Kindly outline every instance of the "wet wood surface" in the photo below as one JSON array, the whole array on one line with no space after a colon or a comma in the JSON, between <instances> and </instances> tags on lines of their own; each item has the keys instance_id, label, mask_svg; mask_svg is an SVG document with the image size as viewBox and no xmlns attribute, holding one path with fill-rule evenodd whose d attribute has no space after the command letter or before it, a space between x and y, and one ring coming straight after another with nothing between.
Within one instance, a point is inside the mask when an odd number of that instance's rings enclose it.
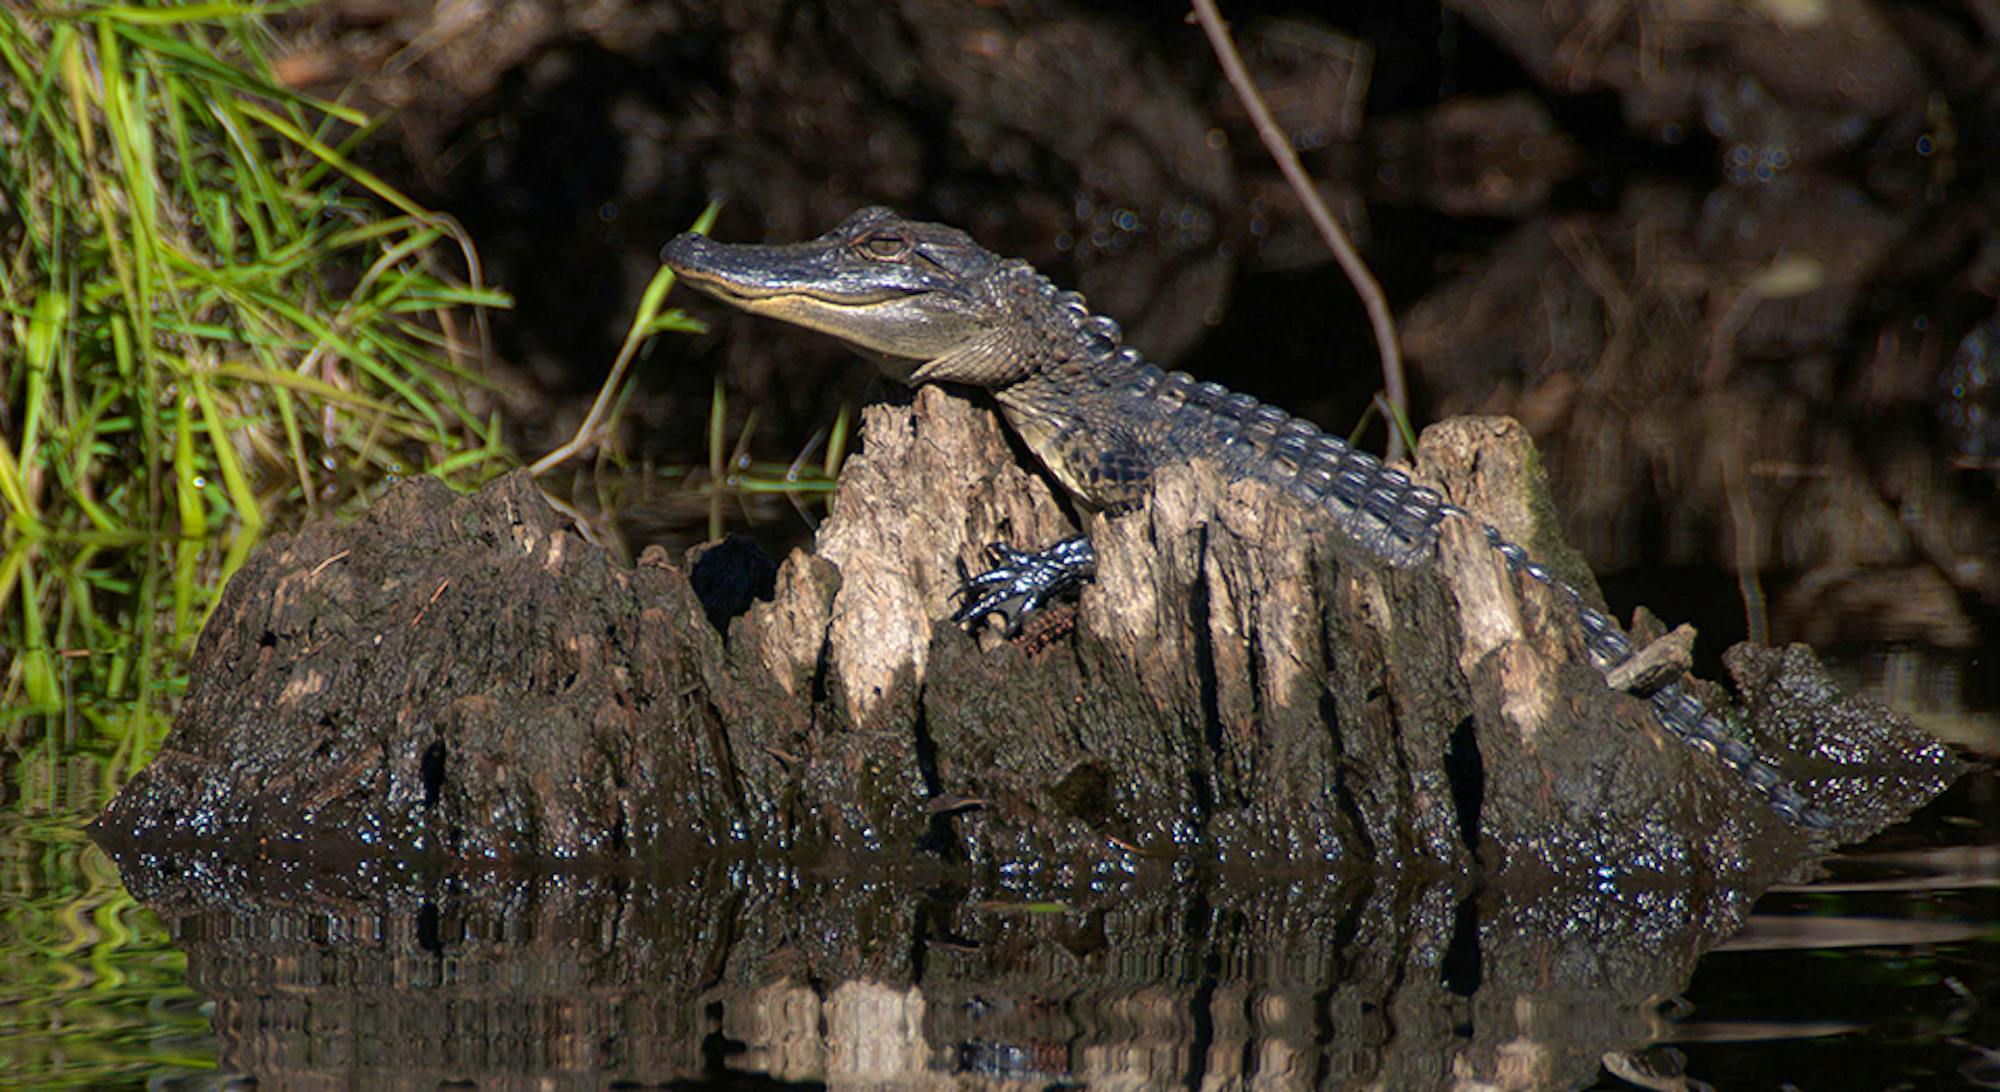
<instances>
[{"instance_id":1,"label":"wet wood surface","mask_svg":"<svg viewBox=\"0 0 2000 1092\"><path fill-rule=\"evenodd\" d=\"M327 840L475 858L659 860L692 850L909 853L969 865L1083 870L1140 857L1195 857L1270 868L1391 868L1583 879L1602 866L1682 880L1745 883L1805 858L1810 843L1725 767L1662 730L1644 700L1611 688L1586 658L1567 602L1514 574L1467 521L1449 521L1435 563L1387 568L1267 486L1226 482L1201 462L1164 474L1143 510L1114 518L1069 510L1009 440L990 408L936 388L866 410L863 450L850 460L814 553L796 552L775 568L737 543L695 557L695 581L658 549L624 569L553 512L523 475L463 498L424 478L401 484L356 525L317 524L265 544L236 576L201 641L187 704L161 756L113 803L99 829L114 838L266 846ZM1858 837L1929 797L1956 769L1940 747L1893 716L1813 683L1810 653L1749 661L1766 688L1787 677L1784 734L1745 723L1752 740ZM1585 589L1589 575L1559 541L1532 446L1512 421L1464 418L1426 431L1415 470ZM987 542L1043 545L1079 527L1098 544L1099 579L1080 596L1070 630L1012 643L948 623L960 567L978 569ZM1842 749L1818 753L1812 727L1840 718ZM1841 792L1843 762L1872 770L1869 792Z\"/></svg>"}]
</instances>

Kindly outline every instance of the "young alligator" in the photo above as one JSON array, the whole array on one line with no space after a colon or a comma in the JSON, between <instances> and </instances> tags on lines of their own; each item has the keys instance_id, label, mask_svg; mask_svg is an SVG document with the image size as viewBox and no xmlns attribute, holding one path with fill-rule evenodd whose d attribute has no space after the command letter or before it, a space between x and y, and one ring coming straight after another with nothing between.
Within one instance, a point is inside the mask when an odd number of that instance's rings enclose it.
<instances>
[{"instance_id":1,"label":"young alligator","mask_svg":"<svg viewBox=\"0 0 2000 1092\"><path fill-rule=\"evenodd\" d=\"M1256 478L1327 511L1343 533L1389 565L1411 566L1431 557L1445 518L1471 520L1511 568L1554 590L1570 603L1599 669L1608 672L1633 659L1633 646L1612 620L1491 525L1333 435L1254 398L1151 365L1121 342L1118 324L1088 311L1080 294L1060 290L1022 260L998 258L957 228L902 219L887 209L866 207L818 239L790 245L731 245L684 233L667 244L662 257L687 284L742 309L834 335L905 383L950 382L990 389L1011 426L1068 491L1087 507L1114 512L1142 504L1154 469L1197 454L1214 459L1230 479ZM1011 633L1049 598L1075 589L1095 575L1091 541L1077 536L1035 553L993 546L996 568L968 579L955 620L967 624L998 613ZM1667 683L1648 698L1666 728L1742 775L1783 818L1811 826L1825 821L1779 774L1679 683Z\"/></svg>"}]
</instances>

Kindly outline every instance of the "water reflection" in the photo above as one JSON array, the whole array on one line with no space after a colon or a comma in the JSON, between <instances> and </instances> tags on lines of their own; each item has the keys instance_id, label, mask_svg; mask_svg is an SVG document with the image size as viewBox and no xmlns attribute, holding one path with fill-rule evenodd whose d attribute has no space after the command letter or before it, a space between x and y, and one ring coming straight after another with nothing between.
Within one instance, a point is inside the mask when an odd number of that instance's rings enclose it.
<instances>
[{"instance_id":1,"label":"water reflection","mask_svg":"<svg viewBox=\"0 0 2000 1092\"><path fill-rule=\"evenodd\" d=\"M1946 1088L2000 1087L1992 1048L2000 1038L2000 907L1999 778L1989 769L1966 779L1925 813L1925 818L1830 859L1812 883L1775 885L1744 928L1702 960L1687 993L1701 1008L1674 1028L1674 1040L1689 1054L1689 1066L1725 1087L1757 1087Z\"/></svg>"},{"instance_id":2,"label":"water reflection","mask_svg":"<svg viewBox=\"0 0 2000 1092\"><path fill-rule=\"evenodd\" d=\"M660 881L629 875L420 875L377 862L338 866L124 861L132 887L173 915L173 939L187 951L189 983L211 999L223 1068L286 1084L427 1087L441 1081L622 1079L730 1082L745 1076L846 1087L1564 1087L1594 1080L1608 1055L1635 1073L1672 1069L1672 1054L1641 1054L1663 1035L1662 1004L1682 990L1699 954L1740 924L1750 893L1660 890L1468 891L1449 883L1227 879L1174 868L1120 886L1068 892L1027 892L894 874L818 875L739 861Z\"/></svg>"},{"instance_id":3,"label":"water reflection","mask_svg":"<svg viewBox=\"0 0 2000 1092\"><path fill-rule=\"evenodd\" d=\"M172 946L159 919L127 894L111 861L84 835L83 825L99 806L106 761L90 754L56 753L52 748L0 749L0 1087L95 1088L213 1067L214 1050L199 996L183 980L183 954Z\"/></svg>"}]
</instances>

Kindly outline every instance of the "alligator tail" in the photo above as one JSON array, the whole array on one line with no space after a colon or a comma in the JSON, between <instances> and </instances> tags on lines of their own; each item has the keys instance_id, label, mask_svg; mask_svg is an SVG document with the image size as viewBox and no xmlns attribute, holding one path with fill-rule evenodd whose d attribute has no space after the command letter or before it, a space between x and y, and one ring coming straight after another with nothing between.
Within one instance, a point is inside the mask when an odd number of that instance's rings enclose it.
<instances>
[{"instance_id":1,"label":"alligator tail","mask_svg":"<svg viewBox=\"0 0 2000 1092\"><path fill-rule=\"evenodd\" d=\"M1831 824L1829 816L1814 808L1774 765L1758 755L1752 746L1735 735L1722 717L1709 710L1680 683L1670 682L1647 695L1661 724L1679 738L1739 774L1784 820L1818 830ZM1490 547L1504 559L1511 570L1525 575L1562 596L1586 635L1586 645L1599 671L1607 674L1634 658L1632 642L1609 616L1588 604L1579 589L1530 556L1526 549L1506 539L1498 529L1457 505L1446 503L1439 505L1441 516L1469 520L1479 528Z\"/></svg>"}]
</instances>

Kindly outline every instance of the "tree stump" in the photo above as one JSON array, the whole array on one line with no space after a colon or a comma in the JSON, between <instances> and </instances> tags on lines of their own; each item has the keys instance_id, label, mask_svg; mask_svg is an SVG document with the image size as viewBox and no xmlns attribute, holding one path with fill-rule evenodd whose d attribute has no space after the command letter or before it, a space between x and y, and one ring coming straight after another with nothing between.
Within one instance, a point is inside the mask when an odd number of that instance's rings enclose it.
<instances>
[{"instance_id":1,"label":"tree stump","mask_svg":"<svg viewBox=\"0 0 2000 1092\"><path fill-rule=\"evenodd\" d=\"M189 695L165 749L109 806L97 829L114 842L224 844L251 852L330 839L383 850L503 859L666 858L692 850L924 853L976 867L1082 872L1147 857L1195 856L1270 869L1397 868L1594 882L1613 872L1728 883L1800 861L1813 846L1730 771L1661 729L1645 701L1611 689L1588 660L1568 605L1542 585L1514 576L1475 526L1449 520L1435 563L1386 567L1273 488L1222 479L1201 461L1166 473L1141 512L1081 518L1098 546L1099 572L1062 630L1011 643L948 623L960 567L979 568L988 541L1040 546L1077 529L1077 517L1015 449L990 408L932 387L865 412L865 447L849 461L814 553L794 552L775 571L736 545L700 554L698 583L654 550L629 570L580 537L518 473L462 498L431 479L405 481L353 526L318 523L265 543L233 578L197 649ZM1752 697L1745 733L1835 819L1835 838L1863 837L1941 790L1958 768L1943 747L1886 711L1833 691L1806 650L1740 652L1730 661ZM1558 540L1531 443L1512 421L1461 418L1425 432L1417 472L1595 596L1590 576ZM1815 754L1815 731L1837 727L1840 745ZM1866 793L1840 779L1866 766Z\"/></svg>"}]
</instances>

